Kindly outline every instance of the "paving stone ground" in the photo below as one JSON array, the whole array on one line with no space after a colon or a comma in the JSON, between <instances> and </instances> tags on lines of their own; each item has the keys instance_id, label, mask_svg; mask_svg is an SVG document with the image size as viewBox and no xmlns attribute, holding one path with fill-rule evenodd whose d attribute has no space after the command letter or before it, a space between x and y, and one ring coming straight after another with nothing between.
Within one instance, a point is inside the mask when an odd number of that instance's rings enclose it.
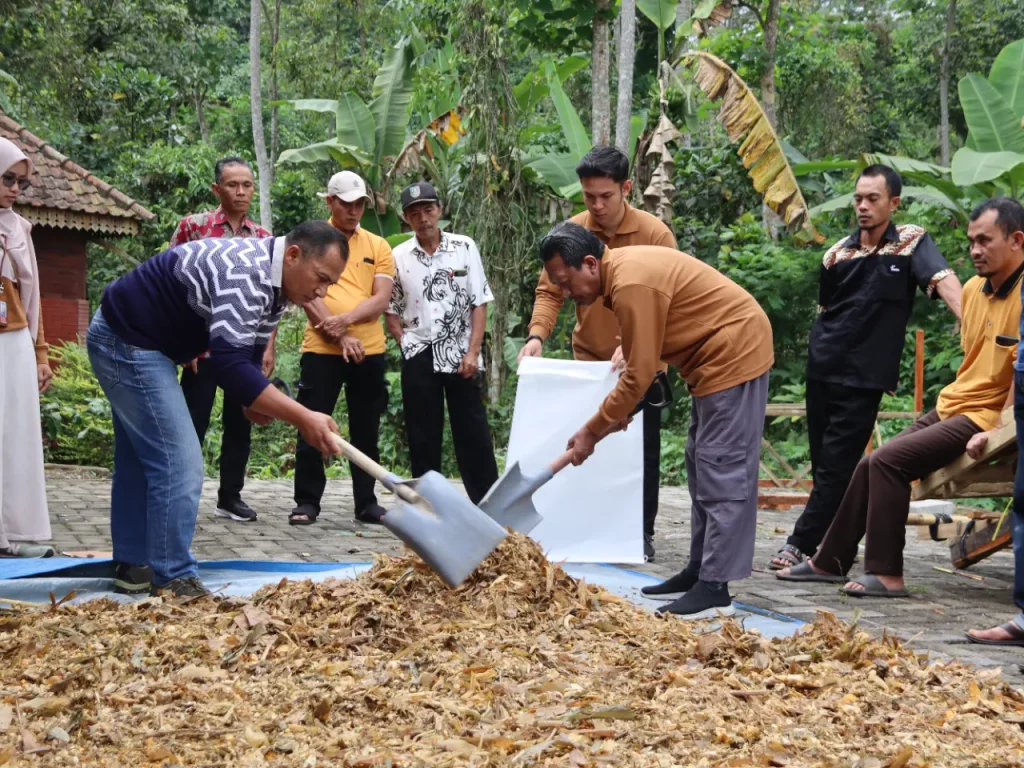
<instances>
[{"instance_id":1,"label":"paving stone ground","mask_svg":"<svg viewBox=\"0 0 1024 768\"><path fill-rule=\"evenodd\" d=\"M1017 687L1024 686L1024 648L1002 649L968 644L963 633L972 626L987 626L1006 621L1014 612L1011 597L1014 561L1007 550L968 570L984 581L938 572L935 567L951 569L947 545L918 539L915 530L908 531L904 568L912 597L900 600L859 599L842 596L833 585L793 584L777 580L765 567L771 555L784 541L800 509L789 511L760 510L757 530L755 572L750 579L732 585L735 600L810 621L822 609L879 634L884 631L902 638L916 649L949 656L983 667L1001 667L1006 678ZM293 505L291 480L248 480L243 498L260 514L258 522L242 524L215 517L216 480L206 480L193 550L199 559L303 560L308 561L368 561L376 553L398 554L403 545L384 529L354 522L350 481L346 479L328 481L321 518L313 527L289 527L286 517ZM85 550L109 551L109 478L102 472L48 468L48 491L55 546L64 551ZM686 563L689 540L689 500L685 488L662 488L656 530L656 561L633 568L659 576L670 576Z\"/></svg>"}]
</instances>

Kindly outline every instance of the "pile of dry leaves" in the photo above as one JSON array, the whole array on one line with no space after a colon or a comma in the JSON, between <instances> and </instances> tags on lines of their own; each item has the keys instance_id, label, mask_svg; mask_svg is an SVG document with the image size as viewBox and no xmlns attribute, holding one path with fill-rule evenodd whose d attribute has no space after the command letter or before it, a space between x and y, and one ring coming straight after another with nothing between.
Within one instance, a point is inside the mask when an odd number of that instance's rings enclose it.
<instances>
[{"instance_id":1,"label":"pile of dry leaves","mask_svg":"<svg viewBox=\"0 0 1024 768\"><path fill-rule=\"evenodd\" d=\"M282 582L249 600L205 599L182 605L151 598L128 606L105 600L0 615L0 762L69 765L509 766L513 765L590 766L988 766L1018 764L1024 757L1024 698L997 680L954 664L929 663L891 642L878 642L826 615L798 638L770 641L730 623L714 635L676 619L662 619L563 573L529 539L512 535L460 590L450 591L415 558L385 559L358 580L326 583Z\"/></svg>"}]
</instances>

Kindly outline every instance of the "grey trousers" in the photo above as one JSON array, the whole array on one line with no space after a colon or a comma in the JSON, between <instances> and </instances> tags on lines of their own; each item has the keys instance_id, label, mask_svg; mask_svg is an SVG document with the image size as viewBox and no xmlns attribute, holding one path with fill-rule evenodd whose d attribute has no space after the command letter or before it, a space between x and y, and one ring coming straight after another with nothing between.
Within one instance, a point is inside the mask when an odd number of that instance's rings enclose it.
<instances>
[{"instance_id":1,"label":"grey trousers","mask_svg":"<svg viewBox=\"0 0 1024 768\"><path fill-rule=\"evenodd\" d=\"M686 453L688 488L692 502L690 565L700 564L699 578L705 581L728 582L748 577L752 570L756 521L760 450L768 393L768 372L758 378L710 395L692 398L691 417Z\"/></svg>"}]
</instances>

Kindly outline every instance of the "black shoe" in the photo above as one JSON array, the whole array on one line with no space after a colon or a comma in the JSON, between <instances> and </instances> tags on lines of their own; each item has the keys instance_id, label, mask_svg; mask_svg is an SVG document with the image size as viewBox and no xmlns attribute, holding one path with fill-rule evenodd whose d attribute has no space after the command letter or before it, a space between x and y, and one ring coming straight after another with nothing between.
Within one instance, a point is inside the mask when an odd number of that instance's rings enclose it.
<instances>
[{"instance_id":1,"label":"black shoe","mask_svg":"<svg viewBox=\"0 0 1024 768\"><path fill-rule=\"evenodd\" d=\"M716 590L711 589L704 581L698 581L698 583L678 599L667 605L657 609L659 613L671 613L685 620L694 620L712 618L716 618L721 615L730 616L736 612L728 591L728 585L724 584Z\"/></svg>"},{"instance_id":2,"label":"black shoe","mask_svg":"<svg viewBox=\"0 0 1024 768\"><path fill-rule=\"evenodd\" d=\"M385 509L377 503L372 503L355 513L355 521L366 524L374 524L378 525L383 523L382 519L386 513Z\"/></svg>"},{"instance_id":3,"label":"black shoe","mask_svg":"<svg viewBox=\"0 0 1024 768\"><path fill-rule=\"evenodd\" d=\"M653 546L653 535L648 535L644 534L644 554L645 562L654 562L655 558L655 550Z\"/></svg>"},{"instance_id":4,"label":"black shoe","mask_svg":"<svg viewBox=\"0 0 1024 768\"><path fill-rule=\"evenodd\" d=\"M142 566L125 563L115 563L114 592L121 594L141 594L151 591L152 569L148 566Z\"/></svg>"},{"instance_id":5,"label":"black shoe","mask_svg":"<svg viewBox=\"0 0 1024 768\"><path fill-rule=\"evenodd\" d=\"M155 596L160 594L169 592L171 596L175 597L194 598L208 596L212 594L202 583L198 577L187 577L172 580L166 584L159 587L155 586L152 587L151 594Z\"/></svg>"},{"instance_id":6,"label":"black shoe","mask_svg":"<svg viewBox=\"0 0 1024 768\"><path fill-rule=\"evenodd\" d=\"M239 498L228 502L219 502L215 511L215 515L241 522L252 522L257 520L257 513L253 510L243 501Z\"/></svg>"},{"instance_id":7,"label":"black shoe","mask_svg":"<svg viewBox=\"0 0 1024 768\"><path fill-rule=\"evenodd\" d=\"M656 585L641 587L641 594L658 599L673 600L679 598L694 586L699 580L699 569L692 569L688 566L674 576Z\"/></svg>"}]
</instances>

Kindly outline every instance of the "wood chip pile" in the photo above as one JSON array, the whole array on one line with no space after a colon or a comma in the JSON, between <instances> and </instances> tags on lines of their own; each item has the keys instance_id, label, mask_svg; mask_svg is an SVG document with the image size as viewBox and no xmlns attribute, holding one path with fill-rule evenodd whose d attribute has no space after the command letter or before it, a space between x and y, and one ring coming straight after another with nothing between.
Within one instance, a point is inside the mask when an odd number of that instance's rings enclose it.
<instances>
[{"instance_id":1,"label":"wood chip pile","mask_svg":"<svg viewBox=\"0 0 1024 768\"><path fill-rule=\"evenodd\" d=\"M995 677L954 664L930 663L890 641L879 642L827 615L795 639L769 640L729 622L721 632L654 615L563 573L527 538L512 535L459 591L448 590L415 556L379 560L374 569L356 580L319 583L283 581L248 600L204 599L181 605L155 598L125 605L106 600L2 612L0 625L0 763L37 765L164 766L692 766L1016 766L1024 757L1024 698Z\"/></svg>"}]
</instances>

